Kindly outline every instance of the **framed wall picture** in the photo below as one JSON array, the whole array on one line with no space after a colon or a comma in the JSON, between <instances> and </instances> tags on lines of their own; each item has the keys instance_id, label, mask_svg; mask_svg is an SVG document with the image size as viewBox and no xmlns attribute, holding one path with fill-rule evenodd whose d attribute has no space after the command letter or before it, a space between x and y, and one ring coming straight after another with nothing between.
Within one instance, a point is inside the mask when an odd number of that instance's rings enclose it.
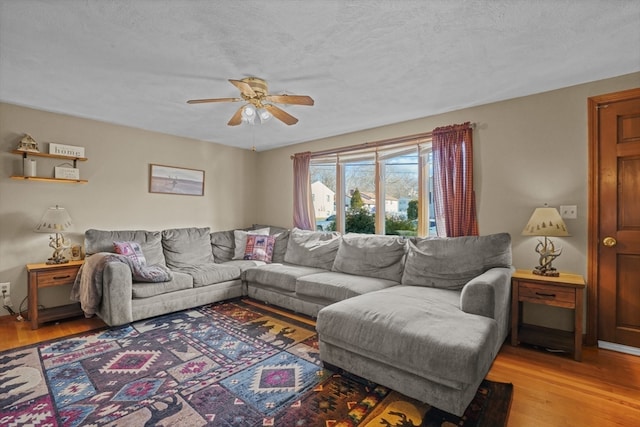
<instances>
[{"instance_id":1,"label":"framed wall picture","mask_svg":"<svg viewBox=\"0 0 640 427\"><path fill-rule=\"evenodd\" d=\"M149 183L149 192L154 193L159 193L204 196L204 178L205 174L204 170L189 169L155 164L150 164Z\"/></svg>"}]
</instances>

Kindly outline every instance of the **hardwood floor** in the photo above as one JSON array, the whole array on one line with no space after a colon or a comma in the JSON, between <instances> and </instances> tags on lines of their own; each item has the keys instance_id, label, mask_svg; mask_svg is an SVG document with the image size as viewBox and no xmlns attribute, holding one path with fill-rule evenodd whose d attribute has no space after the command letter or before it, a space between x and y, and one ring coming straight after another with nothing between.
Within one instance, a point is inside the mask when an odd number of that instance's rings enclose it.
<instances>
[{"instance_id":1,"label":"hardwood floor","mask_svg":"<svg viewBox=\"0 0 640 427\"><path fill-rule=\"evenodd\" d=\"M523 346L513 347L508 343L503 346L490 371L487 378L494 381L510 382L515 386L508 426L512 427L529 426L634 426L640 425L640 357L591 347L583 347L583 362L577 362L568 356L553 354Z\"/></svg>"},{"instance_id":2,"label":"hardwood floor","mask_svg":"<svg viewBox=\"0 0 640 427\"><path fill-rule=\"evenodd\" d=\"M20 347L39 342L50 340L61 337L68 336L95 329L107 327L105 323L97 317L86 319L82 317L56 322L41 325L39 329L32 330L29 321L16 321L13 316L4 316L0 318L0 351Z\"/></svg>"},{"instance_id":3,"label":"hardwood floor","mask_svg":"<svg viewBox=\"0 0 640 427\"><path fill-rule=\"evenodd\" d=\"M486 378L494 381L509 382L515 386L508 427L572 426L631 426L640 425L640 357L589 347L583 348L583 362L577 362L568 356L553 354L523 346L515 347L505 343ZM43 325L38 330L31 330L27 322L17 322L10 316L0 317L0 351L83 332L106 326L98 318L88 319L81 318Z\"/></svg>"}]
</instances>

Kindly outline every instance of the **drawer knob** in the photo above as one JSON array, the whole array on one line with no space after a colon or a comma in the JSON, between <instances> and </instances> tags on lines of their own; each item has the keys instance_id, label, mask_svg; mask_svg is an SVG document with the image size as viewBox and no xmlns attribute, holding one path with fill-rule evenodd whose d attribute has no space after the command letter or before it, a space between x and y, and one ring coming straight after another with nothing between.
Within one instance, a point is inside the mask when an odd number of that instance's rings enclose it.
<instances>
[{"instance_id":1,"label":"drawer knob","mask_svg":"<svg viewBox=\"0 0 640 427\"><path fill-rule=\"evenodd\" d=\"M616 246L617 242L618 241L614 238L609 236L607 237L605 237L602 242L604 246L608 247L612 247Z\"/></svg>"}]
</instances>

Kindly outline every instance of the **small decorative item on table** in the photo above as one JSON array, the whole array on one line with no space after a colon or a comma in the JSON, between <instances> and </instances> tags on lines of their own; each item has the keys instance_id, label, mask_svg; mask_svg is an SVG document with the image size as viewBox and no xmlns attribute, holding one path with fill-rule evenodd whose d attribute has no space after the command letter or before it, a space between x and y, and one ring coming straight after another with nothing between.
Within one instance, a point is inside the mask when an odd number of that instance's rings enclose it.
<instances>
[{"instance_id":1,"label":"small decorative item on table","mask_svg":"<svg viewBox=\"0 0 640 427\"><path fill-rule=\"evenodd\" d=\"M532 272L534 274L544 276L559 277L559 272L552 266L552 262L562 253L562 248L556 246L548 237L560 237L571 236L568 232L565 224L557 209L546 206L542 208L536 208L521 234L524 236L544 236L544 243L539 240L534 250L539 254L539 265L534 268Z\"/></svg>"},{"instance_id":2,"label":"small decorative item on table","mask_svg":"<svg viewBox=\"0 0 640 427\"><path fill-rule=\"evenodd\" d=\"M36 232L49 233L55 233L55 237L50 236L49 246L54 249L53 255L48 259L47 264L57 264L68 263L69 261L64 255L64 251L70 247L70 242L63 236L62 232L68 229L72 224L71 218L65 209L56 205L55 207L50 207L45 213L35 229Z\"/></svg>"}]
</instances>

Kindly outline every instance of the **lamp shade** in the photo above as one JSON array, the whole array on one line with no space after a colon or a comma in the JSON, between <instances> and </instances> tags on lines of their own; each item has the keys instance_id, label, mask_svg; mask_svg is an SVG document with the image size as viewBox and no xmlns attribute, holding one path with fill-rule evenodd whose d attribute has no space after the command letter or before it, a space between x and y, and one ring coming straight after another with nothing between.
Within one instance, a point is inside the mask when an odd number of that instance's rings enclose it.
<instances>
[{"instance_id":1,"label":"lamp shade","mask_svg":"<svg viewBox=\"0 0 640 427\"><path fill-rule=\"evenodd\" d=\"M548 207L544 207L535 209L527 224L522 232L522 235L527 236L570 236L570 235L564 222L557 209Z\"/></svg>"},{"instance_id":2,"label":"lamp shade","mask_svg":"<svg viewBox=\"0 0 640 427\"><path fill-rule=\"evenodd\" d=\"M35 228L35 232L50 233L59 233L68 229L72 224L71 218L65 209L56 205L55 207L49 207L42 217L40 221Z\"/></svg>"}]
</instances>

